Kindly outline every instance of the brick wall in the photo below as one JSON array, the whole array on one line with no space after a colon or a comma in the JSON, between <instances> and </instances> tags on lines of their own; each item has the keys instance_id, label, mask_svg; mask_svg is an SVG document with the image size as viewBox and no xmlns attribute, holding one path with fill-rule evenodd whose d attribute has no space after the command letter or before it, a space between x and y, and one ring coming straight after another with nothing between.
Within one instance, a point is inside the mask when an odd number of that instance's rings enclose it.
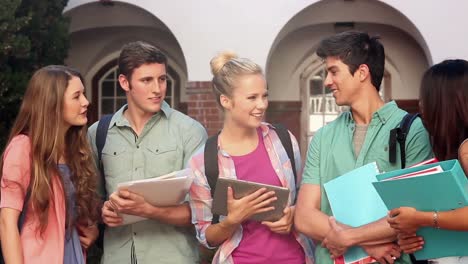
<instances>
[{"instance_id":1,"label":"brick wall","mask_svg":"<svg viewBox=\"0 0 468 264\"><path fill-rule=\"evenodd\" d=\"M209 136L213 135L219 131L222 127L222 120L223 122L222 111L218 107L213 94L211 90L211 82L189 82L187 89L188 100L187 105L187 114L201 123L207 130Z\"/></svg>"},{"instance_id":2,"label":"brick wall","mask_svg":"<svg viewBox=\"0 0 468 264\"><path fill-rule=\"evenodd\" d=\"M209 136L213 135L219 131L222 127L223 117L222 112L218 107L211 89L211 82L189 82L187 89L188 101L184 105L187 114L201 123L207 130ZM301 102L276 102L270 101L266 116L267 122L274 123L282 123L287 126L296 137L299 137L300 129L300 116Z\"/></svg>"},{"instance_id":3,"label":"brick wall","mask_svg":"<svg viewBox=\"0 0 468 264\"><path fill-rule=\"evenodd\" d=\"M299 141L300 135L300 131L301 105L302 105L300 101L269 101L269 105L267 111L266 118L267 122L272 123L283 123Z\"/></svg>"},{"instance_id":4,"label":"brick wall","mask_svg":"<svg viewBox=\"0 0 468 264\"><path fill-rule=\"evenodd\" d=\"M419 100L415 99L410 99L408 100L395 100L398 106L402 109L410 113L418 113L419 111Z\"/></svg>"}]
</instances>

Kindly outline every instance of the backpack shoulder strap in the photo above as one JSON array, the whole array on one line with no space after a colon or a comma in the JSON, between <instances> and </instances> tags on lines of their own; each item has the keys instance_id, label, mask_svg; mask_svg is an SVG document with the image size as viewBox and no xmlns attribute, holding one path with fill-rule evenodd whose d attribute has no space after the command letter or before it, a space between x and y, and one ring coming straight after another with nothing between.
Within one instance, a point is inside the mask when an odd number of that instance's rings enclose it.
<instances>
[{"instance_id":1,"label":"backpack shoulder strap","mask_svg":"<svg viewBox=\"0 0 468 264\"><path fill-rule=\"evenodd\" d=\"M415 119L420 116L419 113L412 114L408 113L403 118L400 123L398 127L395 128L390 131L389 146L389 160L392 164L396 162L396 144L398 141L400 148L401 168L406 168L406 153L405 144L406 138L408 134L412 124Z\"/></svg>"},{"instance_id":2,"label":"backpack shoulder strap","mask_svg":"<svg viewBox=\"0 0 468 264\"><path fill-rule=\"evenodd\" d=\"M295 161L292 143L289 133L287 129L283 124L278 123L273 125L276 129L276 132L290 160L294 176L294 181L297 186L297 174L296 170Z\"/></svg>"},{"instance_id":3,"label":"backpack shoulder strap","mask_svg":"<svg viewBox=\"0 0 468 264\"><path fill-rule=\"evenodd\" d=\"M96 132L96 139L95 141L97 149L98 159L99 163L101 163L102 151L105 145L109 126L113 115L109 114L110 115L104 115L99 121Z\"/></svg>"},{"instance_id":4,"label":"backpack shoulder strap","mask_svg":"<svg viewBox=\"0 0 468 264\"><path fill-rule=\"evenodd\" d=\"M217 180L219 176L218 155L218 145L217 147L219 133L215 135L208 138L205 144L204 155L204 162L205 174L209 185L211 190L211 196L214 197L214 194ZM219 215L213 215L212 224L215 224L219 222Z\"/></svg>"},{"instance_id":5,"label":"backpack shoulder strap","mask_svg":"<svg viewBox=\"0 0 468 264\"><path fill-rule=\"evenodd\" d=\"M114 114L107 114L109 115L104 115L99 121L96 131L96 135L95 142L97 150L98 160L98 164L100 172L101 182L103 184L105 184L105 177L104 170L102 162L102 151L105 145L109 126L112 118ZM105 196L107 197L107 193L106 192L104 187Z\"/></svg>"}]
</instances>

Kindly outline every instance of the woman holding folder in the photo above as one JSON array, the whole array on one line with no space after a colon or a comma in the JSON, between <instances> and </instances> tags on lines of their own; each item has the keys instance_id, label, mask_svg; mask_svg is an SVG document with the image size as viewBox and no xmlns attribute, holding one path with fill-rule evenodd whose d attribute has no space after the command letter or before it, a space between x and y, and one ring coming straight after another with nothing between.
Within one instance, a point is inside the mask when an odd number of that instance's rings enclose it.
<instances>
[{"instance_id":1,"label":"woman holding folder","mask_svg":"<svg viewBox=\"0 0 468 264\"><path fill-rule=\"evenodd\" d=\"M81 75L76 71L67 67L51 65L36 71L29 82L17 117L11 131L7 146L0 161L1 189L0 233L2 250L5 263L19 263L82 264L86 262L84 251L97 239L98 230L95 224L99 218L98 206L99 202L96 192L96 176L90 148L87 139L86 128L87 118L86 114L89 103L85 97Z\"/></svg>"},{"instance_id":2,"label":"woman holding folder","mask_svg":"<svg viewBox=\"0 0 468 264\"><path fill-rule=\"evenodd\" d=\"M464 60L447 60L433 66L427 70L422 79L420 94L420 105L424 124L430 135L434 153L437 159L441 161L453 159L458 159L465 173L468 175L468 62ZM468 207L442 212L422 212L409 207L403 207L390 210L388 222L399 233L398 242L405 253L412 253L424 247L424 238L416 236L416 231L421 227L432 227L451 230L468 231ZM432 263L444 264L461 263L468 263L468 256L466 257L450 257L431 260Z\"/></svg>"},{"instance_id":3,"label":"woman holding folder","mask_svg":"<svg viewBox=\"0 0 468 264\"><path fill-rule=\"evenodd\" d=\"M212 222L211 208L213 200L205 171L203 149L190 160L190 166L194 172L195 178L190 191L192 214L192 221L196 228L198 240L207 248L219 247L215 255L212 263L284 263L296 264L313 263L311 246L307 240L297 234L293 226L294 207L292 203L295 199L296 189L293 171L286 152L273 126L263 122L268 103L268 94L266 81L260 66L248 59L239 57L229 52L223 52L210 61L213 76L213 91L218 104L224 112L224 124L217 141L218 151L219 177L243 180L285 187L291 189L288 206L284 210L284 215L280 220L273 222L248 220L255 214L269 211L273 209L270 203L276 199L273 192L268 192L263 188L239 199L233 198L233 191L229 186L227 193L227 215L220 217L219 223ZM293 146L296 168L299 176L301 160L297 142L293 135L289 133Z\"/></svg>"}]
</instances>

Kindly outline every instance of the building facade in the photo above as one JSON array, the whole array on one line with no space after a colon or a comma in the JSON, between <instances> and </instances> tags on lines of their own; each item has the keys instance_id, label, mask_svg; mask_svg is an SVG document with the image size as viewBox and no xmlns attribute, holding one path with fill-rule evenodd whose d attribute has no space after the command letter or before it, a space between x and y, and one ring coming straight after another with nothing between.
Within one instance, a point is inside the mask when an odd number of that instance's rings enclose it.
<instances>
[{"instance_id":1,"label":"building facade","mask_svg":"<svg viewBox=\"0 0 468 264\"><path fill-rule=\"evenodd\" d=\"M87 93L92 103L90 120L95 121L103 114L112 112L125 103L125 96L117 81L117 57L122 46L129 41L142 40L156 45L169 56L168 71L169 78L167 100L173 107L197 119L213 134L221 128L222 113L217 107L211 92L211 78L209 60L219 52L229 49L260 64L265 70L268 83L270 104L266 118L267 122L284 122L297 137L303 151L316 130L336 117L343 109L337 107L332 96L323 85L324 75L324 64L315 54L319 39L349 29L361 30L380 36L386 50L386 60L385 73L381 95L385 101L396 100L401 107L413 112L418 110L419 83L423 73L429 66L448 58L459 58L468 59L468 38L460 28L467 24L468 2L453 0L387 0L383 1L373 0L258 0L250 1L198 0L154 1L70 0L64 14L70 18L71 49L66 63L79 69L85 78Z\"/></svg>"}]
</instances>

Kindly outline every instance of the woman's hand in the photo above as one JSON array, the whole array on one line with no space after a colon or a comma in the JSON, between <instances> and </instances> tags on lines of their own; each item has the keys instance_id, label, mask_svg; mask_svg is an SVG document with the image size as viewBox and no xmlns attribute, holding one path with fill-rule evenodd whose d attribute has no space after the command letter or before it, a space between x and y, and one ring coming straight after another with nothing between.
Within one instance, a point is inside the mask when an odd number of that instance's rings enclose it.
<instances>
[{"instance_id":1,"label":"woman's hand","mask_svg":"<svg viewBox=\"0 0 468 264\"><path fill-rule=\"evenodd\" d=\"M414 234L422 225L419 218L419 212L415 208L409 207L402 207L391 210L388 214L387 221L393 229L394 229L399 233Z\"/></svg>"},{"instance_id":2,"label":"woman's hand","mask_svg":"<svg viewBox=\"0 0 468 264\"><path fill-rule=\"evenodd\" d=\"M77 229L79 236L80 241L83 248L88 249L94 242L97 238L99 234L99 232L98 228L96 224L91 225L83 224L77 224Z\"/></svg>"},{"instance_id":3,"label":"woman's hand","mask_svg":"<svg viewBox=\"0 0 468 264\"><path fill-rule=\"evenodd\" d=\"M277 199L274 191L267 192L267 188L261 188L253 193L243 197L239 199L235 199L232 188L228 186L227 193L227 205L228 213L224 221L231 225L240 225L244 221L251 217L252 215L269 211L274 210L274 206L270 206L271 203Z\"/></svg>"},{"instance_id":4,"label":"woman's hand","mask_svg":"<svg viewBox=\"0 0 468 264\"><path fill-rule=\"evenodd\" d=\"M291 207L287 206L283 211L284 214L282 218L277 221L273 222L267 221L263 221L262 224L266 225L270 230L271 231L280 234L288 234L291 232L293 224L294 212L295 208L296 207L292 206Z\"/></svg>"}]
</instances>

